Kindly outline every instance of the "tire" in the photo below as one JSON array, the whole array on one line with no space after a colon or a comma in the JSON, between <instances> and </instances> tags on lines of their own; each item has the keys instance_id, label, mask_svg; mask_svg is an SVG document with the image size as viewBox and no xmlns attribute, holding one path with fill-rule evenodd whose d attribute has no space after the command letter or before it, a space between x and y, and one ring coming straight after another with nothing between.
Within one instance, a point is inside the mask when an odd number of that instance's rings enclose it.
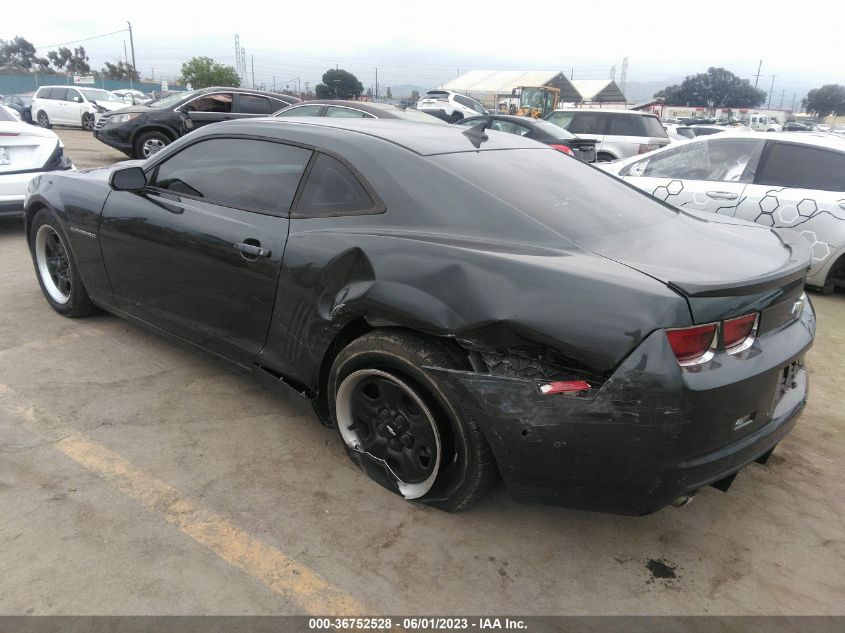
<instances>
[{"instance_id":1,"label":"tire","mask_svg":"<svg viewBox=\"0 0 845 633\"><path fill-rule=\"evenodd\" d=\"M845 285L845 256L840 256L838 260L832 265L825 280L825 284L818 289L821 294L828 295L833 294L839 285Z\"/></svg>"},{"instance_id":2,"label":"tire","mask_svg":"<svg viewBox=\"0 0 845 633\"><path fill-rule=\"evenodd\" d=\"M167 145L171 143L171 139L162 132L154 131L142 132L137 138L133 146L133 157L137 159L146 159L162 149Z\"/></svg>"},{"instance_id":3,"label":"tire","mask_svg":"<svg viewBox=\"0 0 845 633\"><path fill-rule=\"evenodd\" d=\"M39 111L37 115L37 121L38 125L46 129L52 128L52 124L49 121L48 115L43 111Z\"/></svg>"},{"instance_id":4,"label":"tire","mask_svg":"<svg viewBox=\"0 0 845 633\"><path fill-rule=\"evenodd\" d=\"M442 342L416 334L389 330L378 330L363 335L339 352L331 368L328 380L329 407L341 439L351 459L373 479L396 494L452 512L466 509L484 494L496 478L496 469L491 450L479 427L460 402L450 401L438 382L421 369L423 365L466 370L466 359Z\"/></svg>"},{"instance_id":5,"label":"tire","mask_svg":"<svg viewBox=\"0 0 845 633\"><path fill-rule=\"evenodd\" d=\"M90 113L83 113L81 120L82 130L92 131L94 128L94 116Z\"/></svg>"},{"instance_id":6,"label":"tire","mask_svg":"<svg viewBox=\"0 0 845 633\"><path fill-rule=\"evenodd\" d=\"M34 217L28 238L30 250L39 284L47 301L54 310L64 316L72 318L83 317L97 311L88 295L78 271L78 267L71 251L68 247L69 242L59 223L50 211L42 208Z\"/></svg>"},{"instance_id":7,"label":"tire","mask_svg":"<svg viewBox=\"0 0 845 633\"><path fill-rule=\"evenodd\" d=\"M464 118L459 112L455 111L449 116L448 123L453 124L457 122L462 120Z\"/></svg>"}]
</instances>

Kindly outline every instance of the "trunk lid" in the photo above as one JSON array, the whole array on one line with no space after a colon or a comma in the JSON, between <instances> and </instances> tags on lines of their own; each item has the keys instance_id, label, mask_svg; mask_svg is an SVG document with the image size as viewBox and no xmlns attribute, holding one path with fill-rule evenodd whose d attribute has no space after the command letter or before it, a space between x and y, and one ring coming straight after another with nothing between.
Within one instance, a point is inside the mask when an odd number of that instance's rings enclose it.
<instances>
[{"instance_id":1,"label":"trunk lid","mask_svg":"<svg viewBox=\"0 0 845 633\"><path fill-rule=\"evenodd\" d=\"M775 304L790 300L803 285L810 265L810 248L806 240L794 231L769 228L728 217L681 212L676 220L628 232L578 240L579 244L597 254L639 271L665 284L686 298L695 323L706 323L747 313L751 310L763 310Z\"/></svg>"}]
</instances>

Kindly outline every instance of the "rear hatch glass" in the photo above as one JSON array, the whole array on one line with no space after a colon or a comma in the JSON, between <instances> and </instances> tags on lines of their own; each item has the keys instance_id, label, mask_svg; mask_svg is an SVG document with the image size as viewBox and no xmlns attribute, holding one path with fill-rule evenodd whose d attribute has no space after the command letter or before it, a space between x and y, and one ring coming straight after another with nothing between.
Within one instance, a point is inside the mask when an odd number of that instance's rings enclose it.
<instances>
[{"instance_id":1,"label":"rear hatch glass","mask_svg":"<svg viewBox=\"0 0 845 633\"><path fill-rule=\"evenodd\" d=\"M668 139L668 135L659 120L653 116L642 116L640 118L642 127L644 131L644 136Z\"/></svg>"}]
</instances>

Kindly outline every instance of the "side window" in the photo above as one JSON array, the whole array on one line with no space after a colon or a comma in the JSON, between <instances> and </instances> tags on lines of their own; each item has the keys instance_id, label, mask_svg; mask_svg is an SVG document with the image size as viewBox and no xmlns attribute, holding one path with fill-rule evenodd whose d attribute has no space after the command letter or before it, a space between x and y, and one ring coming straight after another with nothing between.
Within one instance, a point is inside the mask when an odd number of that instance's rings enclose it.
<instances>
[{"instance_id":1,"label":"side window","mask_svg":"<svg viewBox=\"0 0 845 633\"><path fill-rule=\"evenodd\" d=\"M457 122L455 125L469 127L480 124L485 119L481 118L469 117L471 118L465 118Z\"/></svg>"},{"instance_id":2,"label":"side window","mask_svg":"<svg viewBox=\"0 0 845 633\"><path fill-rule=\"evenodd\" d=\"M287 117L300 116L319 116L320 111L323 107L323 105L305 105L288 109L278 114L277 116Z\"/></svg>"},{"instance_id":3,"label":"side window","mask_svg":"<svg viewBox=\"0 0 845 633\"><path fill-rule=\"evenodd\" d=\"M461 95L455 95L454 100L458 103L463 106L471 109L480 114L486 114L486 110L478 103L472 99L466 97Z\"/></svg>"},{"instance_id":4,"label":"side window","mask_svg":"<svg viewBox=\"0 0 845 633\"><path fill-rule=\"evenodd\" d=\"M194 112L232 113L233 94L229 93L221 93L203 96L190 102L186 105L186 110Z\"/></svg>"},{"instance_id":5,"label":"side window","mask_svg":"<svg viewBox=\"0 0 845 633\"><path fill-rule=\"evenodd\" d=\"M703 143L707 148L710 173L706 180L715 181L748 183L753 181L764 145L763 141L750 138L722 139L714 138Z\"/></svg>"},{"instance_id":6,"label":"side window","mask_svg":"<svg viewBox=\"0 0 845 633\"><path fill-rule=\"evenodd\" d=\"M659 178L671 178L697 180L705 180L709 169L707 150L704 142L698 143L688 143L634 163L623 175L632 176L641 176Z\"/></svg>"},{"instance_id":7,"label":"side window","mask_svg":"<svg viewBox=\"0 0 845 633\"><path fill-rule=\"evenodd\" d=\"M268 98L253 95L241 94L239 96L239 112L249 114L269 114L274 111Z\"/></svg>"},{"instance_id":8,"label":"side window","mask_svg":"<svg viewBox=\"0 0 845 633\"><path fill-rule=\"evenodd\" d=\"M614 136L641 136L643 135L638 126L638 117L633 115L617 114L608 115L609 123L606 134Z\"/></svg>"},{"instance_id":9,"label":"side window","mask_svg":"<svg viewBox=\"0 0 845 633\"><path fill-rule=\"evenodd\" d=\"M326 111L325 115L326 117L341 118L375 118L374 116L359 110L348 108L329 106Z\"/></svg>"},{"instance_id":10,"label":"side window","mask_svg":"<svg viewBox=\"0 0 845 633\"><path fill-rule=\"evenodd\" d=\"M580 112L574 114L570 123L566 129L574 134L604 134L604 126L605 120L598 113L590 112Z\"/></svg>"},{"instance_id":11,"label":"side window","mask_svg":"<svg viewBox=\"0 0 845 633\"><path fill-rule=\"evenodd\" d=\"M195 197L226 206L276 213L288 212L312 152L302 148L266 141L246 139L209 139L190 146L162 162L157 168L151 186L158 189Z\"/></svg>"},{"instance_id":12,"label":"side window","mask_svg":"<svg viewBox=\"0 0 845 633\"><path fill-rule=\"evenodd\" d=\"M376 210L376 205L363 186L351 171L337 159L320 153L309 174L300 199L296 207L297 212L308 214L327 214Z\"/></svg>"},{"instance_id":13,"label":"side window","mask_svg":"<svg viewBox=\"0 0 845 633\"><path fill-rule=\"evenodd\" d=\"M52 88L40 88L36 93L34 98L47 99L51 99Z\"/></svg>"},{"instance_id":14,"label":"side window","mask_svg":"<svg viewBox=\"0 0 845 633\"><path fill-rule=\"evenodd\" d=\"M75 90L71 89L67 89L66 94L65 100L70 101L77 103L82 103L82 98L79 92Z\"/></svg>"},{"instance_id":15,"label":"side window","mask_svg":"<svg viewBox=\"0 0 845 633\"><path fill-rule=\"evenodd\" d=\"M67 100L67 94L68 90L64 88L52 88L49 98L53 100L58 100L62 101Z\"/></svg>"},{"instance_id":16,"label":"side window","mask_svg":"<svg viewBox=\"0 0 845 633\"><path fill-rule=\"evenodd\" d=\"M553 112L548 116L546 120L560 127L568 130L571 123L575 113L569 112Z\"/></svg>"},{"instance_id":17,"label":"side window","mask_svg":"<svg viewBox=\"0 0 845 633\"><path fill-rule=\"evenodd\" d=\"M493 119L490 126L490 129L523 136L531 130L528 127L509 121Z\"/></svg>"},{"instance_id":18,"label":"side window","mask_svg":"<svg viewBox=\"0 0 845 633\"><path fill-rule=\"evenodd\" d=\"M791 188L812 189L831 191L845 191L845 153L801 145L777 142L773 145L757 181L757 184L782 186Z\"/></svg>"},{"instance_id":19,"label":"side window","mask_svg":"<svg viewBox=\"0 0 845 633\"><path fill-rule=\"evenodd\" d=\"M737 182L753 182L763 145L762 140L744 139L716 139L686 144L632 164L623 175L708 181Z\"/></svg>"}]
</instances>

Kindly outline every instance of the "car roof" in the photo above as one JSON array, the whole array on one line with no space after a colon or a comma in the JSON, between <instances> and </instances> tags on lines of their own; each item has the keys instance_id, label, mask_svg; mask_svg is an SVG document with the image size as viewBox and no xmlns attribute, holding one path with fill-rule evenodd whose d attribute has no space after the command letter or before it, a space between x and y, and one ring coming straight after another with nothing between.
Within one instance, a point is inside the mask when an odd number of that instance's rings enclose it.
<instances>
[{"instance_id":1,"label":"car roof","mask_svg":"<svg viewBox=\"0 0 845 633\"><path fill-rule=\"evenodd\" d=\"M845 138L840 139L833 135L809 132L759 132L730 128L718 135L718 139L733 138L747 138L776 141L790 143L813 146L838 151L845 151ZM693 143L714 140L709 136L699 136L689 141Z\"/></svg>"},{"instance_id":2,"label":"car roof","mask_svg":"<svg viewBox=\"0 0 845 633\"><path fill-rule=\"evenodd\" d=\"M273 98L285 101L289 99L293 99L295 104L301 102L297 97L280 93L239 87L213 86L184 92L187 97L188 94L197 95L209 92L215 92L223 90L231 92L254 94Z\"/></svg>"},{"instance_id":3,"label":"car roof","mask_svg":"<svg viewBox=\"0 0 845 633\"><path fill-rule=\"evenodd\" d=\"M256 119L239 119L201 128L198 132L220 130L230 133L239 129L247 133L285 140L287 130L301 132L305 126L324 132L330 129L349 140L355 135L363 135L389 142L424 156L440 154L479 151L513 149L544 149L543 145L533 140L509 133L486 130L487 139L479 143L466 135L468 129L460 126L440 125L434 126L426 123L392 119L334 119L322 117L308 117L294 118L273 117Z\"/></svg>"},{"instance_id":4,"label":"car roof","mask_svg":"<svg viewBox=\"0 0 845 633\"><path fill-rule=\"evenodd\" d=\"M346 100L314 99L293 104L289 107L297 107L309 105L332 105L356 109L376 115L380 115L389 118L395 116L395 111L400 111L404 109L390 104L365 102ZM281 114L284 110L278 112Z\"/></svg>"},{"instance_id":5,"label":"car roof","mask_svg":"<svg viewBox=\"0 0 845 633\"><path fill-rule=\"evenodd\" d=\"M585 108L558 108L553 111L556 112L579 112L602 113L625 114L644 116L657 116L652 113L626 109L617 109L607 108L603 109Z\"/></svg>"}]
</instances>

